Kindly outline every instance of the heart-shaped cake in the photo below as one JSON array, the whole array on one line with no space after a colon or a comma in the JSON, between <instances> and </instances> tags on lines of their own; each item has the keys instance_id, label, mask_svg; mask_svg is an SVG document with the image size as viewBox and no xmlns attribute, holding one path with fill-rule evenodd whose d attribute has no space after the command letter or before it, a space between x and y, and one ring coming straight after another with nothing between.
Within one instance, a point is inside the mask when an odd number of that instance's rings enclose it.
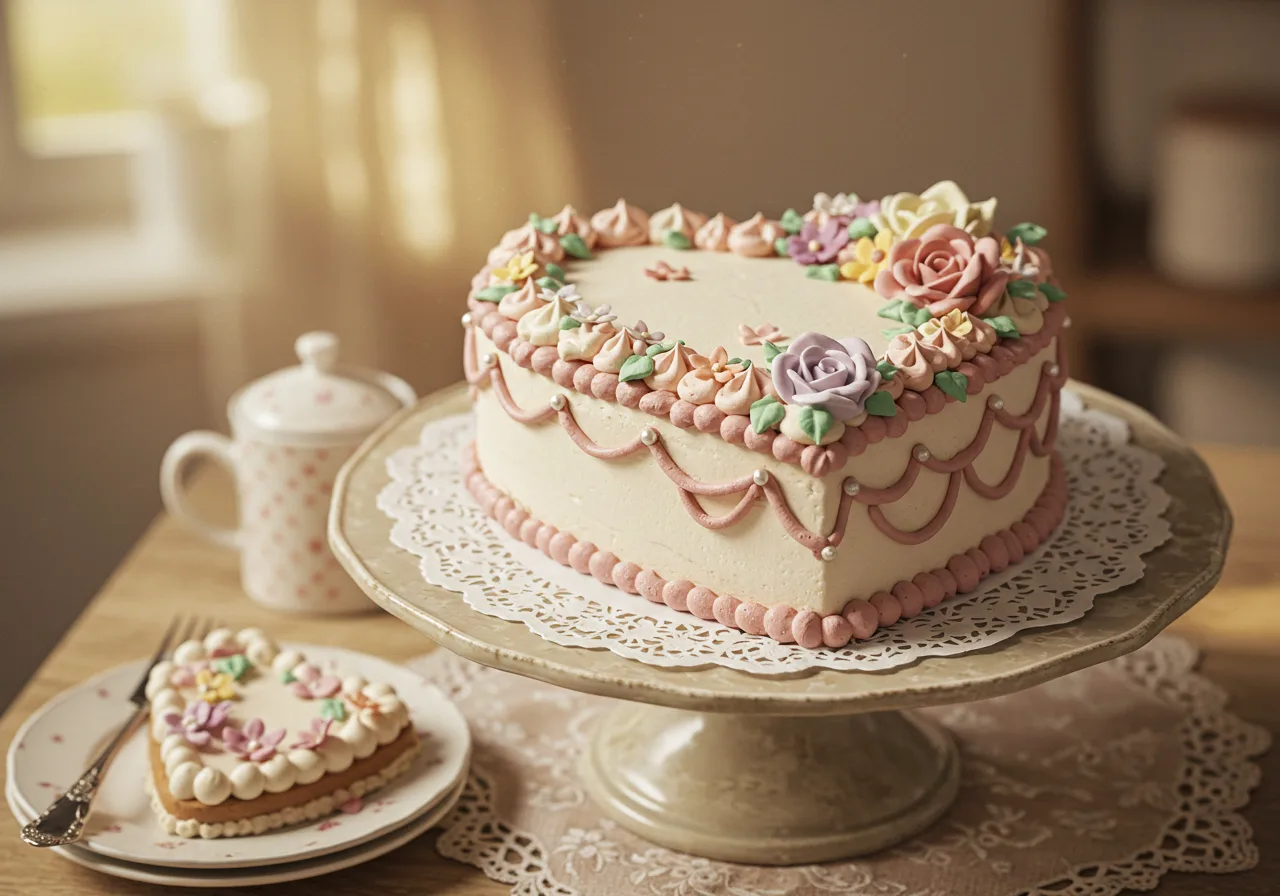
<instances>
[{"instance_id":1,"label":"heart-shaped cake","mask_svg":"<svg viewBox=\"0 0 1280 896\"><path fill-rule=\"evenodd\" d=\"M176 646L171 658L152 667L146 690L151 712L149 785L155 810L167 832L181 836L211 838L258 834L290 824L316 819L354 804L409 768L419 747L406 707L391 686L315 665L298 651L280 649L258 628L235 632L224 628Z\"/></svg>"},{"instance_id":2,"label":"heart-shaped cake","mask_svg":"<svg viewBox=\"0 0 1280 896\"><path fill-rule=\"evenodd\" d=\"M1054 446L1064 367L1065 295L1040 244L1045 229L1027 222L997 232L994 199L973 203L955 183L942 182L919 194L899 193L866 203L853 194L817 195L810 210L738 221L673 205L651 215L623 201L588 218L568 206L551 218L538 215L504 235L473 282L464 323L466 375L473 388L477 438L467 458L467 487L508 533L586 575L701 618L811 648L839 648L978 585L983 576L1017 562L1049 536L1063 515L1067 489Z\"/></svg>"}]
</instances>

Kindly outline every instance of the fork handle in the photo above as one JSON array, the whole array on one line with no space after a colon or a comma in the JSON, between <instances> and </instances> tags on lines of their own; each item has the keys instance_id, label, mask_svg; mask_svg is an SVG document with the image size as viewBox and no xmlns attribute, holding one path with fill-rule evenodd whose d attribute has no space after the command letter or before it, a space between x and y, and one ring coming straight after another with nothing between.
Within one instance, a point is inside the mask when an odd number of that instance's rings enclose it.
<instances>
[{"instance_id":1,"label":"fork handle","mask_svg":"<svg viewBox=\"0 0 1280 896\"><path fill-rule=\"evenodd\" d=\"M53 847L69 844L80 838L104 773L123 741L136 730L139 721L147 715L146 705L136 709L86 771L56 800L39 816L21 829L20 835L27 844L39 847Z\"/></svg>"}]
</instances>

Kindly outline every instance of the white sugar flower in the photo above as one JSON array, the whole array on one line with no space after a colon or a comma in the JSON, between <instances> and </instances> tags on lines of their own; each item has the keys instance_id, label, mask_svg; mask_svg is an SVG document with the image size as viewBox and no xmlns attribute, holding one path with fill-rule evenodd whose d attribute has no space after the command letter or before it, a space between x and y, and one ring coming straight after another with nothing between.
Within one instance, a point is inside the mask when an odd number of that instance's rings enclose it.
<instances>
[{"instance_id":1,"label":"white sugar flower","mask_svg":"<svg viewBox=\"0 0 1280 896\"><path fill-rule=\"evenodd\" d=\"M593 309L585 300L579 300L571 314L572 318L586 325L591 326L613 322L616 318L616 314L611 313L611 306L607 304L601 305Z\"/></svg>"},{"instance_id":2,"label":"white sugar flower","mask_svg":"<svg viewBox=\"0 0 1280 896\"><path fill-rule=\"evenodd\" d=\"M639 320L634 326L624 327L629 336L634 340L642 342L646 345L652 345L661 343L665 335L663 332L658 331L650 332L646 324L643 320Z\"/></svg>"},{"instance_id":3,"label":"white sugar flower","mask_svg":"<svg viewBox=\"0 0 1280 896\"><path fill-rule=\"evenodd\" d=\"M856 193L837 193L834 197L820 191L814 196L813 209L822 215L832 217L851 217L856 215L860 200Z\"/></svg>"},{"instance_id":4,"label":"white sugar flower","mask_svg":"<svg viewBox=\"0 0 1280 896\"><path fill-rule=\"evenodd\" d=\"M568 284L555 290L548 287L542 287L540 294L540 298L547 302L553 302L558 298L570 303L579 302L581 298L577 292L577 288L575 284Z\"/></svg>"}]
</instances>

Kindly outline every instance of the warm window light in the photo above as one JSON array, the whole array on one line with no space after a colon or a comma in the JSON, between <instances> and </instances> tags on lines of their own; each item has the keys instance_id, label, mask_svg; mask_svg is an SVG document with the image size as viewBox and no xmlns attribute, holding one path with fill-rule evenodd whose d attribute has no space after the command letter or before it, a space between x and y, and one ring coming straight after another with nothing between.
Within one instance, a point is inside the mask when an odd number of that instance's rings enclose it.
<instances>
[{"instance_id":1,"label":"warm window light","mask_svg":"<svg viewBox=\"0 0 1280 896\"><path fill-rule=\"evenodd\" d=\"M413 250L429 255L446 249L452 244L455 234L450 201L449 171L443 139L436 55L430 33L422 17L402 15L393 19L390 28L390 79L380 99L380 135L390 179L390 194L401 239Z\"/></svg>"},{"instance_id":2,"label":"warm window light","mask_svg":"<svg viewBox=\"0 0 1280 896\"><path fill-rule=\"evenodd\" d=\"M336 215L343 219L357 217L367 212L369 197L368 174L362 152L360 107L361 73L358 56L357 5L354 0L320 0L316 7L319 54L317 73L317 88L319 95L320 150L329 202Z\"/></svg>"}]
</instances>

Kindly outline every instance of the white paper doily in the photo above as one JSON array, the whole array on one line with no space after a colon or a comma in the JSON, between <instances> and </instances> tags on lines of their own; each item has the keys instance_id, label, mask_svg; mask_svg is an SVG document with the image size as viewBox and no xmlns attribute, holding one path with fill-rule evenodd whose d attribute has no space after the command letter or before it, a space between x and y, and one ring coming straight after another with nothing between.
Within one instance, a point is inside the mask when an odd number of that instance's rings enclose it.
<instances>
[{"instance_id":1,"label":"white paper doily","mask_svg":"<svg viewBox=\"0 0 1280 896\"><path fill-rule=\"evenodd\" d=\"M1076 395L1063 391L1057 445L1068 479L1069 499L1064 522L1046 543L1022 562L983 580L977 591L956 597L840 650L811 650L738 631L633 596L561 565L509 535L487 515L466 490L461 473L463 448L474 438L471 415L458 415L426 424L417 444L397 451L387 461L391 481L378 496L378 507L394 520L392 543L420 558L420 569L427 582L461 594L472 608L487 615L522 623L546 640L565 646L600 649L653 665L687 667L715 664L755 674L786 674L818 667L839 670L886 670L928 657L955 655L989 647L1024 629L1072 621L1086 614L1097 596L1139 580L1145 569L1142 556L1169 538L1169 527L1162 517L1170 497L1155 481L1164 467L1158 455L1130 443L1128 423L1112 415L1083 407Z\"/></svg>"},{"instance_id":2,"label":"white paper doily","mask_svg":"<svg viewBox=\"0 0 1280 896\"><path fill-rule=\"evenodd\" d=\"M590 896L625 892L658 896L890 896L938 896L955 893L1103 896L1154 888L1169 871L1223 873L1252 869L1259 859L1251 828L1240 812L1261 777L1253 758L1268 749L1270 735L1228 711L1224 691L1194 672L1197 650L1179 638L1163 635L1137 652L1022 692L979 702L923 710L950 730L961 749L962 785L956 803L933 827L895 848L852 861L784 868L754 867L713 861L654 846L625 831L593 806L576 772L596 719L615 702L579 694L474 664L441 650L409 664L452 696L472 724L476 747L470 778L458 805L443 824L436 846L441 855L476 866L519 896Z\"/></svg>"}]
</instances>

